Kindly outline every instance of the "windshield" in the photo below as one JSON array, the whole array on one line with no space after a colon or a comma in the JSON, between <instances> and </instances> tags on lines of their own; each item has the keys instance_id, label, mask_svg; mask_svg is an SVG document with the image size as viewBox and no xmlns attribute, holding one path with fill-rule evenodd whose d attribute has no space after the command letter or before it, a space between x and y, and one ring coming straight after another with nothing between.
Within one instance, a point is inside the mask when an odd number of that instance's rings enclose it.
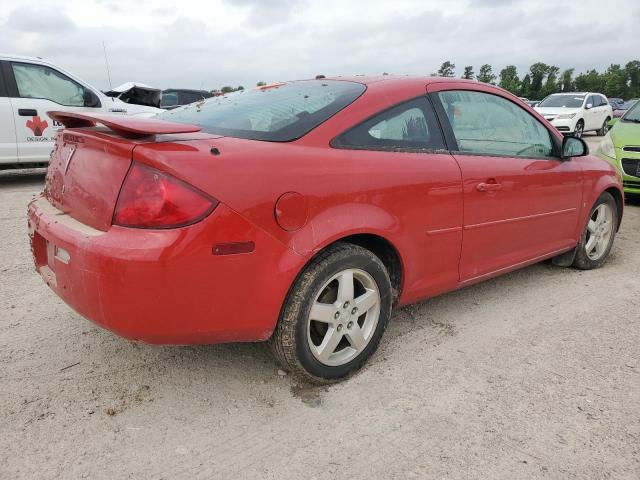
<instances>
[{"instance_id":1,"label":"windshield","mask_svg":"<svg viewBox=\"0 0 640 480\"><path fill-rule=\"evenodd\" d=\"M261 87L251 90L243 90L222 96L211 98L201 102L159 114L157 118L169 121L199 125L204 132L247 139L284 142L294 140L304 135L358 98L366 88L363 84L353 82L323 79L291 82Z\"/></svg>"},{"instance_id":2,"label":"windshield","mask_svg":"<svg viewBox=\"0 0 640 480\"><path fill-rule=\"evenodd\" d=\"M637 101L625 114L622 118L622 121L626 121L631 122L640 123L640 101Z\"/></svg>"},{"instance_id":3,"label":"windshield","mask_svg":"<svg viewBox=\"0 0 640 480\"><path fill-rule=\"evenodd\" d=\"M628 101L624 103L616 106L615 110L628 110L637 102L635 101Z\"/></svg>"},{"instance_id":4,"label":"windshield","mask_svg":"<svg viewBox=\"0 0 640 480\"><path fill-rule=\"evenodd\" d=\"M551 95L543 100L537 107L547 107L576 108L580 108L582 105L584 100L584 96L574 95Z\"/></svg>"}]
</instances>

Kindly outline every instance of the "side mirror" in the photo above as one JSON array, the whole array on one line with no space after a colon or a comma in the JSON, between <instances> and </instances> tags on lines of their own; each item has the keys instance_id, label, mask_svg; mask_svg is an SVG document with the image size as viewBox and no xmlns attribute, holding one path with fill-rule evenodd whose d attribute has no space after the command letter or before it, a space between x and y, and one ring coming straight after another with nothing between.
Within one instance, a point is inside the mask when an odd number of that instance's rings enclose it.
<instances>
[{"instance_id":1,"label":"side mirror","mask_svg":"<svg viewBox=\"0 0 640 480\"><path fill-rule=\"evenodd\" d=\"M85 88L83 93L84 105L85 107L89 107L96 108L101 106L101 104L100 100L96 94L92 91L89 89Z\"/></svg>"},{"instance_id":2,"label":"side mirror","mask_svg":"<svg viewBox=\"0 0 640 480\"><path fill-rule=\"evenodd\" d=\"M580 138L575 137L571 136L566 136L568 137L564 137L562 145L562 159L568 159L574 157L584 156L589 154L589 150L587 145L585 141Z\"/></svg>"},{"instance_id":3,"label":"side mirror","mask_svg":"<svg viewBox=\"0 0 640 480\"><path fill-rule=\"evenodd\" d=\"M586 107L587 110L592 108L594 106L590 103L588 103L587 102Z\"/></svg>"}]
</instances>

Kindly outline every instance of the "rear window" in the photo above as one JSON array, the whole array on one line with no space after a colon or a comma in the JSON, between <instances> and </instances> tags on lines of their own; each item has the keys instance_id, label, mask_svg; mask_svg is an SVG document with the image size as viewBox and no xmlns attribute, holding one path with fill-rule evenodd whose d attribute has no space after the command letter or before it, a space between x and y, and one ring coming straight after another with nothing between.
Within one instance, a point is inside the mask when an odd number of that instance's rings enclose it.
<instances>
[{"instance_id":1,"label":"rear window","mask_svg":"<svg viewBox=\"0 0 640 480\"><path fill-rule=\"evenodd\" d=\"M157 118L169 121L199 125L204 132L246 139L285 142L299 138L322 123L355 100L364 92L366 87L362 84L354 82L324 79L291 82L241 91L208 99L203 102L187 106L159 114Z\"/></svg>"}]
</instances>

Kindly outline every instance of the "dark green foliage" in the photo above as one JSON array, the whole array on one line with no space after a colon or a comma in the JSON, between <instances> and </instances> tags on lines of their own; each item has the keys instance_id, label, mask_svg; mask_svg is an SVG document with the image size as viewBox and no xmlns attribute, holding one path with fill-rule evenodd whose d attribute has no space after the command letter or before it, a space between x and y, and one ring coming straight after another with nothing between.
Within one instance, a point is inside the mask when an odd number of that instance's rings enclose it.
<instances>
[{"instance_id":1,"label":"dark green foliage","mask_svg":"<svg viewBox=\"0 0 640 480\"><path fill-rule=\"evenodd\" d=\"M477 76L477 80L484 83L495 84L496 76L493 74L491 65L487 64L483 64L480 68L479 74Z\"/></svg>"},{"instance_id":2,"label":"dark green foliage","mask_svg":"<svg viewBox=\"0 0 640 480\"><path fill-rule=\"evenodd\" d=\"M640 60L632 60L625 65L613 64L601 73L594 69L583 72L574 77L575 69L569 68L562 71L557 67L538 62L532 65L522 79L519 78L516 66L508 65L501 70L499 76L499 86L519 96L528 98L532 100L540 100L550 94L560 92L585 91L602 93L609 97L614 97L626 99L640 98ZM495 84L497 77L493 74L491 65L487 64L481 66L477 77L477 81ZM446 60L438 71L438 75L445 76L453 76L455 72L455 64ZM462 78L473 78L473 66L466 66Z\"/></svg>"},{"instance_id":3,"label":"dark green foliage","mask_svg":"<svg viewBox=\"0 0 640 480\"><path fill-rule=\"evenodd\" d=\"M455 64L449 61L445 61L441 66L437 73L438 76L447 77L453 77L455 74Z\"/></svg>"}]
</instances>

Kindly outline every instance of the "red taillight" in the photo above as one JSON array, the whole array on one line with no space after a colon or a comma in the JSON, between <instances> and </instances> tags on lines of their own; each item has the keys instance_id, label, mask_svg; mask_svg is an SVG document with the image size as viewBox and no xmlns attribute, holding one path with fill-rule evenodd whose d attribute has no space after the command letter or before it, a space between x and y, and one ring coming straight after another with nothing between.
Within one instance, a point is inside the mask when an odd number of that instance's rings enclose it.
<instances>
[{"instance_id":1,"label":"red taillight","mask_svg":"<svg viewBox=\"0 0 640 480\"><path fill-rule=\"evenodd\" d=\"M122 226L140 228L176 228L192 224L204 218L217 206L218 201L182 181L151 167L134 162L126 177L118 198L113 218L113 224Z\"/></svg>"}]
</instances>

